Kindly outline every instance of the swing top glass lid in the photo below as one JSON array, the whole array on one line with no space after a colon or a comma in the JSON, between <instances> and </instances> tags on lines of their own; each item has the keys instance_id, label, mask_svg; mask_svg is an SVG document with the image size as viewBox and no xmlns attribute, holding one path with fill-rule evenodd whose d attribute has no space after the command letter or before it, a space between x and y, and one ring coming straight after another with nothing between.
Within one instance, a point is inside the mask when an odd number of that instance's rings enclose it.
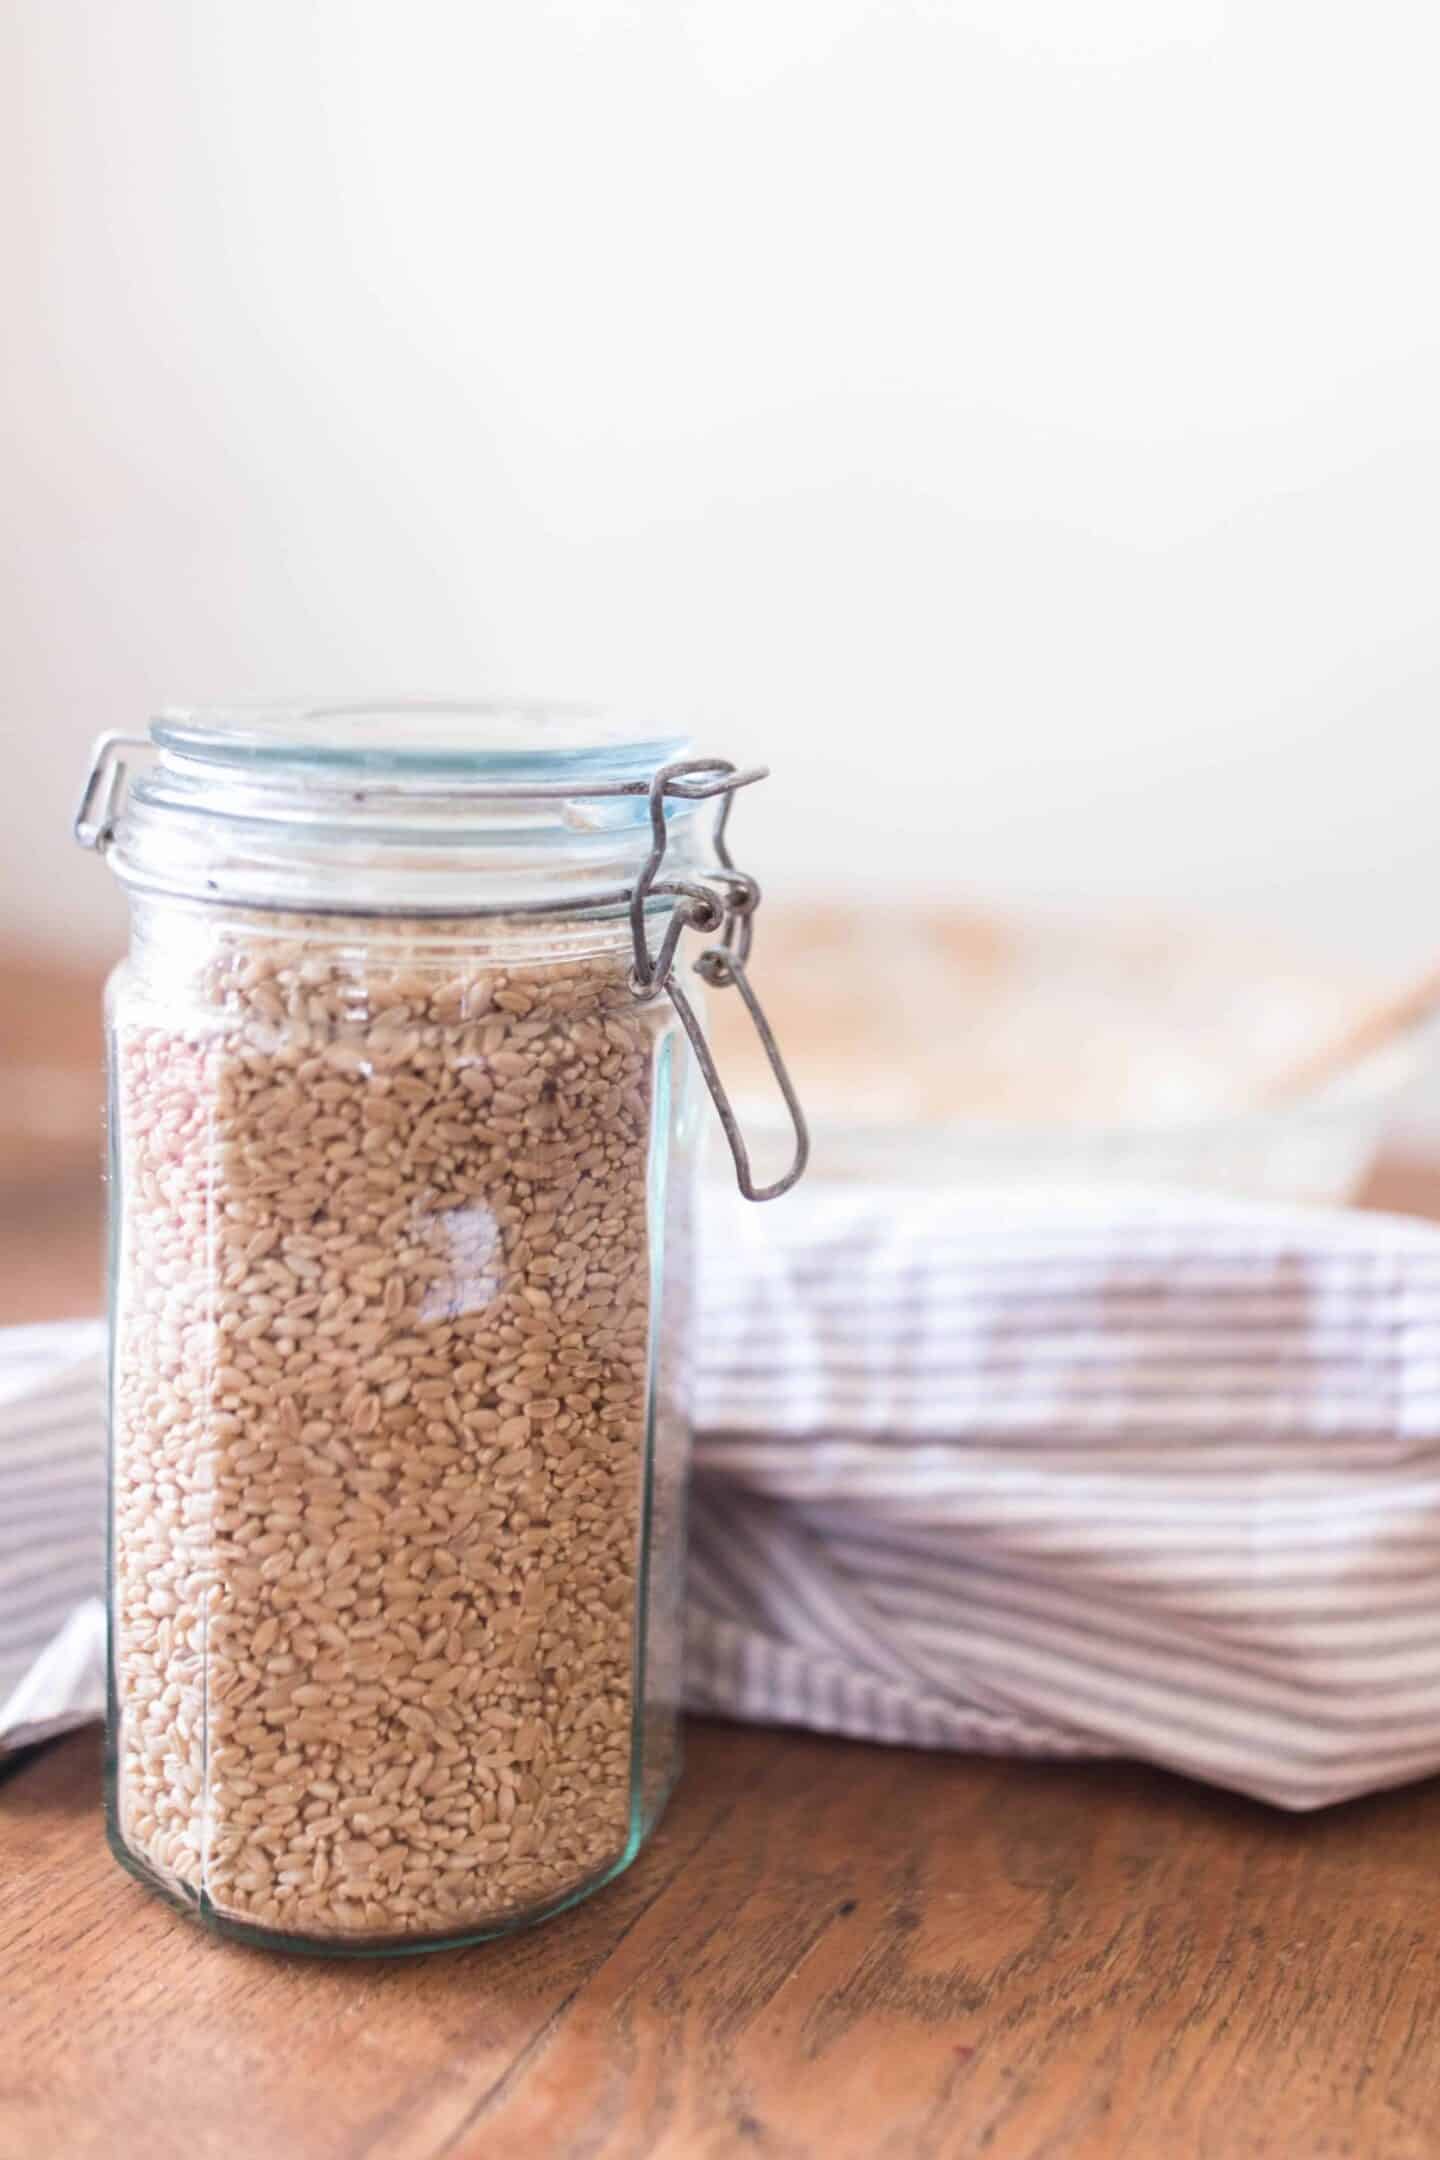
<instances>
[{"instance_id":1,"label":"swing top glass lid","mask_svg":"<svg viewBox=\"0 0 1440 2160\"><path fill-rule=\"evenodd\" d=\"M561 702L522 700L460 700L397 697L360 701L167 707L151 722L151 739L168 757L259 772L282 767L408 780L618 781L646 779L659 766L686 755L687 737L626 723L596 707Z\"/></svg>"}]
</instances>

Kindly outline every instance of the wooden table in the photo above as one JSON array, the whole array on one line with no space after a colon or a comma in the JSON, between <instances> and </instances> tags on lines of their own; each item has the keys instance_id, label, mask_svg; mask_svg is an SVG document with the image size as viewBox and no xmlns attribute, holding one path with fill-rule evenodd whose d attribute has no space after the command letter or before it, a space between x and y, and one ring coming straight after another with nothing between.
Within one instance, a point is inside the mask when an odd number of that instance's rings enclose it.
<instances>
[{"instance_id":1,"label":"wooden table","mask_svg":"<svg viewBox=\"0 0 1440 2160\"><path fill-rule=\"evenodd\" d=\"M691 1728L689 1772L663 1829L626 1878L532 1935L436 1958L365 1963L284 1959L214 1942L122 1876L104 1850L97 1810L98 1739L88 1733L38 1753L0 1785L0 2160L433 2160L495 2154L526 2160L711 2160L751 2154L798 2160L997 2154L1000 2160L1232 2160L1254 2154L1428 2160L1440 2150L1440 1783L1296 1819L1138 1767L1045 1767L918 1754L704 1723ZM12 1319L95 1309L99 1239L89 1170L28 1178L20 1161L0 1197L0 1315ZM1396 1170L1371 1199L1440 1214L1440 1177Z\"/></svg>"},{"instance_id":2,"label":"wooden table","mask_svg":"<svg viewBox=\"0 0 1440 2160\"><path fill-rule=\"evenodd\" d=\"M663 1829L626 1878L537 1932L462 1953L370 1963L285 1959L214 1942L120 1874L103 1849L96 1811L98 1740L85 1734L44 1753L0 1790L0 2148L8 2160L431 2160L476 2155L603 2160L751 2154L810 2160L994 2153L1005 2160L1061 2156L1432 2156L1440 2147L1440 1927L1435 1895L1440 1785L1295 1820L1140 1768L1028 1766L926 1755L705 1724L691 1730L689 1772Z\"/></svg>"}]
</instances>

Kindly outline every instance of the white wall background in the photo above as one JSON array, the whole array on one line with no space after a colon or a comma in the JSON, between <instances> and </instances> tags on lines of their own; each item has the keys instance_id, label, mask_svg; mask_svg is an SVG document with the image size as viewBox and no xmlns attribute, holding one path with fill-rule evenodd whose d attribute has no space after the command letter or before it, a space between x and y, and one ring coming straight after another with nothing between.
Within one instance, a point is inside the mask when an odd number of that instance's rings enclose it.
<instances>
[{"instance_id":1,"label":"white wall background","mask_svg":"<svg viewBox=\"0 0 1440 2160\"><path fill-rule=\"evenodd\" d=\"M709 744L770 753L779 775L742 827L755 866L785 878L1203 903L1300 922L1382 956L1439 942L1440 279L1436 276L1440 19L1429 5L1193 0L111 0L7 0L0 23L0 202L4 247L1 901L11 930L81 950L116 934L105 875L68 850L63 831L89 736L172 698L388 688L589 692L689 719Z\"/></svg>"}]
</instances>

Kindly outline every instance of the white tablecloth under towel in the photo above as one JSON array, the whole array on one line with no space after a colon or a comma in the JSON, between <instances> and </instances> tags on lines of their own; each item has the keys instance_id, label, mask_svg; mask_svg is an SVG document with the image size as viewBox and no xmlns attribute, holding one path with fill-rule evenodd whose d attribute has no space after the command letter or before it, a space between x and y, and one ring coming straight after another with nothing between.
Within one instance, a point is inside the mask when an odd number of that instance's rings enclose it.
<instances>
[{"instance_id":1,"label":"white tablecloth under towel","mask_svg":"<svg viewBox=\"0 0 1440 2160\"><path fill-rule=\"evenodd\" d=\"M687 1688L693 1707L886 1742L1050 1756L1135 1755L1298 1809L1440 1770L1440 1228L1391 1217L1156 1194L932 1195L815 1183L770 1208L708 1197L700 1325ZM0 1747L40 1736L101 1710L102 1327L83 1323L0 1332Z\"/></svg>"}]
</instances>

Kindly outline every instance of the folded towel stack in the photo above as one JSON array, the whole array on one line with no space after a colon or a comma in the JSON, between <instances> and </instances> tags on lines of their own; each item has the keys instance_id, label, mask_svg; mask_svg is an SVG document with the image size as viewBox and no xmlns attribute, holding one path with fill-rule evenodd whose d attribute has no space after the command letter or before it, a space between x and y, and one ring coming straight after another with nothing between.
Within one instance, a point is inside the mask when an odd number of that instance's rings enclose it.
<instances>
[{"instance_id":1,"label":"folded towel stack","mask_svg":"<svg viewBox=\"0 0 1440 2160\"><path fill-rule=\"evenodd\" d=\"M925 1195L813 1184L777 1210L752 1211L719 1192L706 1203L687 1688L693 1707L901 1744L1052 1756L1137 1755L1292 1808L1308 1808L1440 1769L1440 1228L1396 1218L1158 1194ZM0 1334L0 1746L95 1713L101 1494L101 1330L80 1326Z\"/></svg>"}]
</instances>

